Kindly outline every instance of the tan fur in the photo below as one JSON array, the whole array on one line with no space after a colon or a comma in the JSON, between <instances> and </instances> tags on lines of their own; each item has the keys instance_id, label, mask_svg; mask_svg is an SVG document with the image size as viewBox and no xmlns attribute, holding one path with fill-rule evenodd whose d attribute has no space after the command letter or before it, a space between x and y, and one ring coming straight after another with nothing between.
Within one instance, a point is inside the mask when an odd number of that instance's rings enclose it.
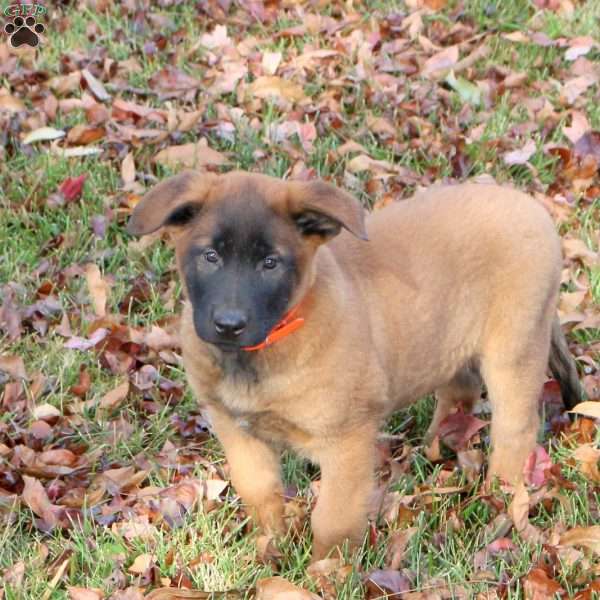
<instances>
[{"instance_id":1,"label":"tan fur","mask_svg":"<svg viewBox=\"0 0 600 600\"><path fill-rule=\"evenodd\" d=\"M430 434L458 400L470 404L479 392L479 377L470 371L475 368L488 387L492 408L490 475L515 483L521 480L524 461L534 447L538 426L537 403L548 363L551 330L555 315L561 265L560 243L551 220L542 207L520 191L491 185L467 184L449 187L436 187L370 215L367 220L368 243L343 232L329 243L310 249L305 267L306 277L302 287L304 327L256 355L257 381L253 384L227 376L219 368L215 349L194 334L190 305L185 306L182 319L183 353L188 379L201 404L206 407L229 462L233 485L267 531L284 531L282 489L279 471L279 451L284 445L322 466L321 493L312 516L315 559L346 539L359 544L365 529L369 495L373 485L374 452L377 430L388 415L437 389L439 402ZM307 190L300 185L240 173L220 178L219 190L250 178L265 189L276 210L285 211ZM202 219L177 239L178 255L202 225Z\"/></svg>"}]
</instances>

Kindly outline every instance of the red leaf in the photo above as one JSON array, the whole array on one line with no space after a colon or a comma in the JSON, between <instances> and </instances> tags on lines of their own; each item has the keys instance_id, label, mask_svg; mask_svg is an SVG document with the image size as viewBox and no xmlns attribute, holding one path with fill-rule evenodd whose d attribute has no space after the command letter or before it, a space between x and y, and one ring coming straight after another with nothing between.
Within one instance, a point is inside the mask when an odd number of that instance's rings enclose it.
<instances>
[{"instance_id":1,"label":"red leaf","mask_svg":"<svg viewBox=\"0 0 600 600\"><path fill-rule=\"evenodd\" d=\"M516 550L517 548L513 542L509 538L503 537L495 540L488 545L485 549L491 554L495 554L506 551L512 550Z\"/></svg>"},{"instance_id":2,"label":"red leaf","mask_svg":"<svg viewBox=\"0 0 600 600\"><path fill-rule=\"evenodd\" d=\"M63 181L59 187L59 191L64 197L66 201L72 201L80 197L82 192L84 183L87 176L85 173L79 176L74 178L68 178Z\"/></svg>"},{"instance_id":3,"label":"red leaf","mask_svg":"<svg viewBox=\"0 0 600 600\"><path fill-rule=\"evenodd\" d=\"M543 447L538 444L529 456L523 470L526 481L530 484L540 486L544 484L547 480L546 471L551 468L553 464L551 458Z\"/></svg>"},{"instance_id":4,"label":"red leaf","mask_svg":"<svg viewBox=\"0 0 600 600\"><path fill-rule=\"evenodd\" d=\"M443 420L439 427L438 432L440 439L450 448L456 451L466 448L470 439L481 429L489 423L466 413L459 411L450 415Z\"/></svg>"}]
</instances>

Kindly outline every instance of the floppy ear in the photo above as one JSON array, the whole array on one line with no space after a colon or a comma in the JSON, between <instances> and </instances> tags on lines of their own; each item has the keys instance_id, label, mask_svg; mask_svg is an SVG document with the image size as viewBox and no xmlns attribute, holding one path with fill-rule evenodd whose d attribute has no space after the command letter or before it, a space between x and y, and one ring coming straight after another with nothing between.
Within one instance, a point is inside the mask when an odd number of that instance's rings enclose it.
<instances>
[{"instance_id":1,"label":"floppy ear","mask_svg":"<svg viewBox=\"0 0 600 600\"><path fill-rule=\"evenodd\" d=\"M158 184L145 194L139 203L135 206L127 226L128 233L135 235L144 235L152 232L164 226L179 226L184 225L193 219L200 211L206 195L218 176L212 173L203 173L195 171L187 170Z\"/></svg>"},{"instance_id":2,"label":"floppy ear","mask_svg":"<svg viewBox=\"0 0 600 600\"><path fill-rule=\"evenodd\" d=\"M356 198L332 185L322 181L306 182L299 182L291 181L290 186L290 197L289 210L292 218L303 235L313 235L320 236L324 242L339 234L342 227L362 240L368 240L365 224L365 210Z\"/></svg>"}]
</instances>

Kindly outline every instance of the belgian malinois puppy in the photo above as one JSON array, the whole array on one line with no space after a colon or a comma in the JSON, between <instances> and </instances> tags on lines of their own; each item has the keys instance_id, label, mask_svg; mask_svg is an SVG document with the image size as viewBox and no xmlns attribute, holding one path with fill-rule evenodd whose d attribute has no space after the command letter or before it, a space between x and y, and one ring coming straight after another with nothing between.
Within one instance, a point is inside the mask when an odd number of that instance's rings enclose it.
<instances>
[{"instance_id":1,"label":"belgian malinois puppy","mask_svg":"<svg viewBox=\"0 0 600 600\"><path fill-rule=\"evenodd\" d=\"M570 405L578 399L578 376L556 318L562 251L552 220L540 204L517 190L490 185L467 184L435 188L366 216L357 199L325 182L283 181L257 174L234 172L223 175L186 171L155 186L135 208L127 229L134 235L147 234L165 226L173 233L178 266L187 298L182 318L183 355L188 379L200 403L206 408L227 455L233 485L267 532L283 532L283 494L279 462L281 448L288 447L320 465L322 480L317 504L312 514L315 560L343 541L360 542L366 526L368 502L374 483L375 442L379 427L387 416L435 389L438 400L430 435L458 402L468 406L479 396L481 381L486 383L492 407L490 476L516 483L522 479L523 465L535 445L539 422L538 401L548 365L561 383L565 401Z\"/></svg>"}]
</instances>

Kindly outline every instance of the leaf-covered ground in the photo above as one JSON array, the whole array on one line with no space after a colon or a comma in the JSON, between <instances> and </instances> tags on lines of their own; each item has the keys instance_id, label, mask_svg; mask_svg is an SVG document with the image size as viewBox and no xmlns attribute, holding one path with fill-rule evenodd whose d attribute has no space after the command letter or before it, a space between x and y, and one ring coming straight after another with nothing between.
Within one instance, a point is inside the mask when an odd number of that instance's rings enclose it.
<instances>
[{"instance_id":1,"label":"leaf-covered ground","mask_svg":"<svg viewBox=\"0 0 600 600\"><path fill-rule=\"evenodd\" d=\"M133 240L123 230L130 211L146 188L184 165L213 170L239 168L296 178L324 177L350 190L375 210L434 182L486 177L527 190L548 207L563 238L565 256L560 314L589 399L600 397L600 272L598 265L600 210L600 3L596 0L423 0L354 2L289 0L89 1L54 3L40 20L46 29L38 48L11 49L7 35L0 44L0 567L4 599L138 600L160 587L213 591L238 590L227 597L294 598L452 598L592 598L600 586L600 477L597 421L584 417L572 422L563 415L555 381L546 384L541 400L545 425L528 476L530 487L513 497L500 487L487 493L480 482L488 442L487 425L458 414L445 424L439 445L424 449L421 438L433 410L430 398L394 418L381 442L381 489L368 536L360 553L309 565L310 535L306 518L318 489L318 470L290 456L285 459L289 517L299 532L278 544L254 531L228 479L228 466L185 384L176 334L180 292L169 248L155 237ZM162 592L151 599L205 597ZM477 418L489 418L484 398Z\"/></svg>"}]
</instances>

